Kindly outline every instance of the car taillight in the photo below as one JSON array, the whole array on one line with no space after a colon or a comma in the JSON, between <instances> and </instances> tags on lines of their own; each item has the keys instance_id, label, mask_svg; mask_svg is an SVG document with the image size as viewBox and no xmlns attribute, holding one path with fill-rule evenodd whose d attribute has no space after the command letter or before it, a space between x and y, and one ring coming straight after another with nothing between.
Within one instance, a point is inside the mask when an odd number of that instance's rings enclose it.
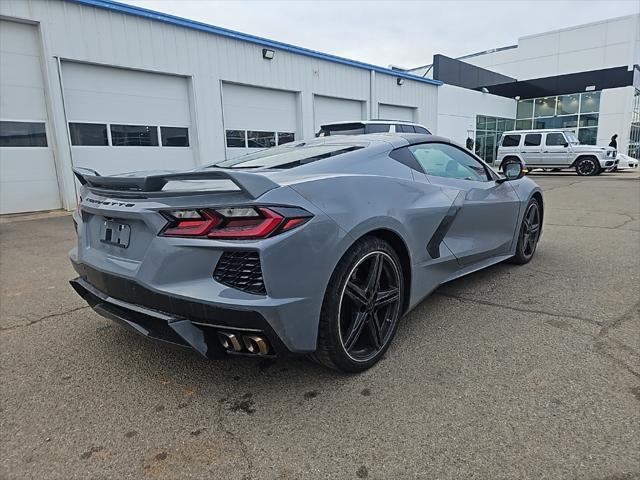
<instances>
[{"instance_id":1,"label":"car taillight","mask_svg":"<svg viewBox=\"0 0 640 480\"><path fill-rule=\"evenodd\" d=\"M187 237L223 239L259 239L287 231L300 226L311 218L311 214L302 209L285 207L280 208L254 207L224 207L222 208L178 210L166 211L161 212L169 221L168 225L161 231L160 236Z\"/></svg>"}]
</instances>

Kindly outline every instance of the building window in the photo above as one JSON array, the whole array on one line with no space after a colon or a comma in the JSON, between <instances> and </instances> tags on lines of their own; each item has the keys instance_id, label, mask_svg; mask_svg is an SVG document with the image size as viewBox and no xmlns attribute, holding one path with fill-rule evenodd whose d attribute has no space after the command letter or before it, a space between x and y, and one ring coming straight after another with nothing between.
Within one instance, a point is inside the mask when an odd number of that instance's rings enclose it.
<instances>
[{"instance_id":1,"label":"building window","mask_svg":"<svg viewBox=\"0 0 640 480\"><path fill-rule=\"evenodd\" d=\"M496 158L498 144L503 132L514 129L514 119L478 115L476 118L475 153L487 163L492 164Z\"/></svg>"},{"instance_id":2,"label":"building window","mask_svg":"<svg viewBox=\"0 0 640 480\"><path fill-rule=\"evenodd\" d=\"M0 147L47 147L46 127L44 122L30 122L8 121L0 121Z\"/></svg>"},{"instance_id":3,"label":"building window","mask_svg":"<svg viewBox=\"0 0 640 480\"><path fill-rule=\"evenodd\" d=\"M575 94L573 95L564 95L558 97L557 106L557 115L571 115L579 113L579 108L580 94Z\"/></svg>"},{"instance_id":4,"label":"building window","mask_svg":"<svg viewBox=\"0 0 640 480\"><path fill-rule=\"evenodd\" d=\"M272 147L276 145L276 139L275 132L255 131L247 131L247 144L248 148L267 148Z\"/></svg>"},{"instance_id":5,"label":"building window","mask_svg":"<svg viewBox=\"0 0 640 480\"><path fill-rule=\"evenodd\" d=\"M158 146L158 141L157 126L132 125L117 125L111 124L110 127L113 146Z\"/></svg>"},{"instance_id":6,"label":"building window","mask_svg":"<svg viewBox=\"0 0 640 480\"><path fill-rule=\"evenodd\" d=\"M295 141L295 135L294 133L284 132L278 132L278 145L281 145Z\"/></svg>"},{"instance_id":7,"label":"building window","mask_svg":"<svg viewBox=\"0 0 640 480\"><path fill-rule=\"evenodd\" d=\"M517 110L516 119L527 119L533 117L533 100L523 100L518 102L517 106Z\"/></svg>"},{"instance_id":8,"label":"building window","mask_svg":"<svg viewBox=\"0 0 640 480\"><path fill-rule=\"evenodd\" d=\"M546 97L542 98L535 99L534 117L540 117L555 116L556 112L556 97Z\"/></svg>"},{"instance_id":9,"label":"building window","mask_svg":"<svg viewBox=\"0 0 640 480\"><path fill-rule=\"evenodd\" d=\"M106 124L84 123L69 123L69 129L72 146L108 146L107 126Z\"/></svg>"},{"instance_id":10,"label":"building window","mask_svg":"<svg viewBox=\"0 0 640 480\"><path fill-rule=\"evenodd\" d=\"M246 131L242 130L226 130L226 142L227 148L246 148Z\"/></svg>"},{"instance_id":11,"label":"building window","mask_svg":"<svg viewBox=\"0 0 640 480\"><path fill-rule=\"evenodd\" d=\"M189 147L189 137L188 128L184 127L160 127L161 135L162 146L175 147Z\"/></svg>"},{"instance_id":12,"label":"building window","mask_svg":"<svg viewBox=\"0 0 640 480\"><path fill-rule=\"evenodd\" d=\"M597 138L598 116L600 101L600 91L563 95L555 97L543 97L534 99L520 100L517 106L517 119L515 127L520 130L556 128L570 128L576 132L581 143L595 144ZM581 133L582 129L590 129L585 131Z\"/></svg>"}]
</instances>

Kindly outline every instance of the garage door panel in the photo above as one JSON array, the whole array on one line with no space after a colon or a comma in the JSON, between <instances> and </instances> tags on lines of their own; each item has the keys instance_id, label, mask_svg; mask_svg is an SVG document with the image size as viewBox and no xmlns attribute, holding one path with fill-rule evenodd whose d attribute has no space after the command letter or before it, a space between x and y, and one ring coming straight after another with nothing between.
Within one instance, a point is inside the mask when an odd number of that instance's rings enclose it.
<instances>
[{"instance_id":1,"label":"garage door panel","mask_svg":"<svg viewBox=\"0 0 640 480\"><path fill-rule=\"evenodd\" d=\"M10 52L33 56L38 58L40 50L38 39L38 34L36 26L19 22L7 21L0 21L0 51L5 52Z\"/></svg>"},{"instance_id":2,"label":"garage door panel","mask_svg":"<svg viewBox=\"0 0 640 480\"><path fill-rule=\"evenodd\" d=\"M193 154L190 148L128 147L74 147L74 164L80 167L89 168L97 171L102 175L109 175L134 171L153 170L181 170L193 168Z\"/></svg>"},{"instance_id":3,"label":"garage door panel","mask_svg":"<svg viewBox=\"0 0 640 480\"><path fill-rule=\"evenodd\" d=\"M0 112L2 119L13 120L40 120L44 121L47 117L44 96L42 89L29 87L23 87L11 85L2 85L0 91Z\"/></svg>"},{"instance_id":4,"label":"garage door panel","mask_svg":"<svg viewBox=\"0 0 640 480\"><path fill-rule=\"evenodd\" d=\"M56 178L56 174L51 151L49 148L0 148L0 181L4 182L25 182L30 180L39 181L48 181Z\"/></svg>"},{"instance_id":5,"label":"garage door panel","mask_svg":"<svg viewBox=\"0 0 640 480\"><path fill-rule=\"evenodd\" d=\"M316 133L323 124L342 121L361 120L365 118L365 102L360 100L347 99L315 95L314 98L314 125Z\"/></svg>"},{"instance_id":6,"label":"garage door panel","mask_svg":"<svg viewBox=\"0 0 640 480\"><path fill-rule=\"evenodd\" d=\"M266 131L296 131L297 122L296 113L297 98L295 92L277 90L257 87L224 83L223 88L224 124L227 129L261 130Z\"/></svg>"},{"instance_id":7,"label":"garage door panel","mask_svg":"<svg viewBox=\"0 0 640 480\"><path fill-rule=\"evenodd\" d=\"M38 57L8 52L0 52L0 65L11 65L11 68L0 68L0 84L5 85L11 85L43 88L43 84L40 61Z\"/></svg>"},{"instance_id":8,"label":"garage door panel","mask_svg":"<svg viewBox=\"0 0 640 480\"><path fill-rule=\"evenodd\" d=\"M412 107L379 103L379 118L393 120L416 121L416 108Z\"/></svg>"},{"instance_id":9,"label":"garage door panel","mask_svg":"<svg viewBox=\"0 0 640 480\"><path fill-rule=\"evenodd\" d=\"M0 182L0 202L1 208L0 213L5 214L40 211L45 210L55 210L60 208L59 192L57 179L43 181L31 180L24 182Z\"/></svg>"},{"instance_id":10,"label":"garage door panel","mask_svg":"<svg viewBox=\"0 0 640 480\"><path fill-rule=\"evenodd\" d=\"M251 131L268 132L285 132L297 134L297 92L279 90L243 85L223 83L223 104L224 124L225 130L238 130L243 133ZM226 158L233 158L248 152L259 150L259 148L237 147L226 147Z\"/></svg>"},{"instance_id":11,"label":"garage door panel","mask_svg":"<svg viewBox=\"0 0 640 480\"><path fill-rule=\"evenodd\" d=\"M177 126L189 128L189 141L193 143L189 97L188 78L166 74L143 72L113 67L64 62L62 66L67 114L69 122L106 124L138 125L150 127ZM195 164L194 148L178 146L103 146L73 145L72 150L74 165L93 169L104 175L143 170L180 170L193 168Z\"/></svg>"},{"instance_id":12,"label":"garage door panel","mask_svg":"<svg viewBox=\"0 0 640 480\"><path fill-rule=\"evenodd\" d=\"M69 120L75 122L103 122L133 124L164 125L190 125L190 116L188 106L182 101L164 98L162 103L144 98L134 96L80 91L76 91L66 99Z\"/></svg>"},{"instance_id":13,"label":"garage door panel","mask_svg":"<svg viewBox=\"0 0 640 480\"><path fill-rule=\"evenodd\" d=\"M184 77L157 73L146 72L114 67L94 65L70 62L64 62L62 68L65 81L65 89L72 90L85 90L95 92L125 93L144 97L184 99L186 95L186 85Z\"/></svg>"},{"instance_id":14,"label":"garage door panel","mask_svg":"<svg viewBox=\"0 0 640 480\"><path fill-rule=\"evenodd\" d=\"M47 113L44 92L44 82L41 69L39 32L36 26L0 19L0 112L0 120L12 122L10 127L3 123L3 128L7 128L0 152L0 214L59 209L61 204L50 133L47 132L47 146L27 146L19 140L20 136L29 133L31 122L47 123Z\"/></svg>"}]
</instances>

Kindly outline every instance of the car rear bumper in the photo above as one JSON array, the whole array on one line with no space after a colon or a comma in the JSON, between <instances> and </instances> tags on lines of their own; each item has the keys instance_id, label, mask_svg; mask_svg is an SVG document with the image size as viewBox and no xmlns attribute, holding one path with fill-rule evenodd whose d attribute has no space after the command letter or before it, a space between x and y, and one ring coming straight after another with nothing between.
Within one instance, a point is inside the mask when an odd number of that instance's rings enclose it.
<instances>
[{"instance_id":1,"label":"car rear bumper","mask_svg":"<svg viewBox=\"0 0 640 480\"><path fill-rule=\"evenodd\" d=\"M243 310L217 306L155 292L132 280L112 274L105 273L81 263L71 262L80 276L70 281L71 286L97 313L116 322L137 333L151 339L193 349L205 357L212 359L223 358L229 355L285 356L292 354L292 349L288 348L274 329L260 312L251 310ZM225 348L221 341L233 334L241 348ZM267 351L255 348L251 352L252 338L264 339L268 347Z\"/></svg>"}]
</instances>

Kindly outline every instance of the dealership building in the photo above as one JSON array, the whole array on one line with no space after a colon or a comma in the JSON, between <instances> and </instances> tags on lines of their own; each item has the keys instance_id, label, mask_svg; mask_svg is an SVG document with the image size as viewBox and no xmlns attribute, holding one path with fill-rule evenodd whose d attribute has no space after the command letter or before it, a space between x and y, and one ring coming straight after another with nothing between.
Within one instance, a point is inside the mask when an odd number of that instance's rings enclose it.
<instances>
[{"instance_id":1,"label":"dealership building","mask_svg":"<svg viewBox=\"0 0 640 480\"><path fill-rule=\"evenodd\" d=\"M619 151L637 150L640 139L639 96L640 15L629 16L520 39L517 45L455 59L436 54L430 65L411 70L384 68L107 0L1 0L0 5L0 214L74 208L77 196L72 166L91 168L103 174L140 170L186 169L236 156L252 150L313 137L323 122L379 118L413 121L463 144L470 137L478 155L492 162L499 133L510 128L572 127L586 143L608 143L610 135L619 134Z\"/></svg>"}]
</instances>

